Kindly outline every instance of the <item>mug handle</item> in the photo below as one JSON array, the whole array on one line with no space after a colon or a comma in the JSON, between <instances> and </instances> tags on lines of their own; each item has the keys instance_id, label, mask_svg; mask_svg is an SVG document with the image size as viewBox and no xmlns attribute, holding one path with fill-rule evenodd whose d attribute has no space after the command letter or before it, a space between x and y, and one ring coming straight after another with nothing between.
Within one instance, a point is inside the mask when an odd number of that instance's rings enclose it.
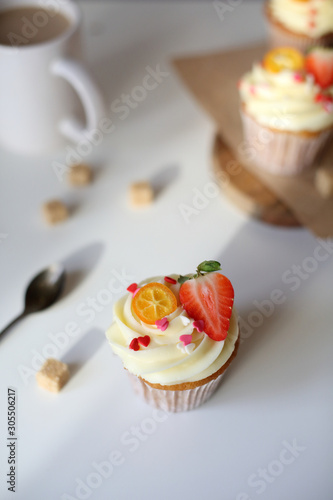
<instances>
[{"instance_id":1,"label":"mug handle","mask_svg":"<svg viewBox=\"0 0 333 500\"><path fill-rule=\"evenodd\" d=\"M88 73L80 63L70 58L62 58L53 62L51 66L51 72L55 75L62 77L70 83L78 95L83 105L86 117L86 124L84 125L77 120L72 118L67 118L62 120L59 125L60 132L67 138L74 142L78 142L87 137L83 134L90 132L98 127L100 119L105 115L105 110L103 100L100 91Z\"/></svg>"}]
</instances>

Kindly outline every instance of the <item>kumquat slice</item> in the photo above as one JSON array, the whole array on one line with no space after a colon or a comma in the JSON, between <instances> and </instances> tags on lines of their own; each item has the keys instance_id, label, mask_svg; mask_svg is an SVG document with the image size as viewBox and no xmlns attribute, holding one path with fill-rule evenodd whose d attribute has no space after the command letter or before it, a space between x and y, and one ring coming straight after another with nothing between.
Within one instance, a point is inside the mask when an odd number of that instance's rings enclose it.
<instances>
[{"instance_id":1,"label":"kumquat slice","mask_svg":"<svg viewBox=\"0 0 333 500\"><path fill-rule=\"evenodd\" d=\"M273 73L277 73L285 69L293 70L296 71L304 69L305 59L302 53L296 49L289 47L279 47L268 52L265 56L263 62L265 69Z\"/></svg>"},{"instance_id":2,"label":"kumquat slice","mask_svg":"<svg viewBox=\"0 0 333 500\"><path fill-rule=\"evenodd\" d=\"M159 283L153 282L142 287L135 295L132 300L132 309L139 319L148 324L155 324L155 322L174 312L177 307L177 298L167 286Z\"/></svg>"}]
</instances>

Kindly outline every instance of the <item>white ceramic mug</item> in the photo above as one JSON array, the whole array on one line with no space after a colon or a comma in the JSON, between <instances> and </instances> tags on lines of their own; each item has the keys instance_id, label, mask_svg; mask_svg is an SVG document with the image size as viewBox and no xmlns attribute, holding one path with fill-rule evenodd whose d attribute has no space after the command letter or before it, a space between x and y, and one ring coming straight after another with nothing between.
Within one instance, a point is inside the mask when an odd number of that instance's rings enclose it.
<instances>
[{"instance_id":1,"label":"white ceramic mug","mask_svg":"<svg viewBox=\"0 0 333 500\"><path fill-rule=\"evenodd\" d=\"M80 38L81 15L78 6L69 0L0 0L0 11L21 7L36 7L63 14L69 21L68 29L49 41L34 44L0 45L0 145L15 152L37 154L63 148L68 139L74 142L86 139L90 132L98 127L98 123L105 114L102 97L96 85L79 61L81 53ZM79 100L81 101L85 115L85 124L79 121L77 112ZM36 22L42 23L42 16L36 16Z\"/></svg>"}]
</instances>

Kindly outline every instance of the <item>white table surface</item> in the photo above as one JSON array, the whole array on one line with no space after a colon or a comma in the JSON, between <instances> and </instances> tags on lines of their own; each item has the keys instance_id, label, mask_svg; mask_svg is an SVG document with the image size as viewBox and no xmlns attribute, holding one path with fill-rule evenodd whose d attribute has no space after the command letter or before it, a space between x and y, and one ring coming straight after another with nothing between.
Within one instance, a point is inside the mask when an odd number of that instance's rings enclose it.
<instances>
[{"instance_id":1,"label":"white table surface","mask_svg":"<svg viewBox=\"0 0 333 500\"><path fill-rule=\"evenodd\" d=\"M1 388L0 393L0 498L27 500L80 499L207 499L330 500L333 488L332 463L332 284L333 258L307 230L274 228L251 220L231 206L220 193L210 198L186 222L181 212L182 203L192 207L199 190L202 194L212 180L210 156L214 125L187 92L169 63L172 57L255 42L265 37L260 3L242 2L221 21L212 2L173 4L83 2L86 59L104 91L108 105L141 84L147 72L146 67L159 67L170 74L122 121L119 113L110 114L116 129L84 159L97 168L93 185L78 191L57 180L51 162L63 159L64 153L41 158L24 158L1 150L0 219L0 330L23 308L23 291L30 278L39 270L55 260L64 260L71 277L72 291L49 310L30 316L16 326L0 343ZM103 333L112 320L112 304L124 291L128 283L158 274L191 272L204 259L217 259L235 286L237 308L244 321L259 321L261 326L243 329L244 342L219 391L203 406L192 412L161 416L134 395L119 360L111 352ZM58 396L44 391L35 384L33 368L43 353L55 355L77 369L67 385ZM17 493L7 492L7 389L10 385L17 390ZM162 188L153 206L136 212L128 206L126 199L129 182L147 178ZM73 206L72 216L66 223L50 229L43 222L39 211L42 202L56 196ZM268 318L258 314L258 303L269 299L274 290L279 288L283 303L275 306ZM62 335L64 346L55 346L54 337L75 322L77 336ZM102 292L111 280L117 292L111 297ZM104 478L96 471L102 462L113 460L119 465L104 465ZM96 313L88 304L89 298L95 301Z\"/></svg>"}]
</instances>

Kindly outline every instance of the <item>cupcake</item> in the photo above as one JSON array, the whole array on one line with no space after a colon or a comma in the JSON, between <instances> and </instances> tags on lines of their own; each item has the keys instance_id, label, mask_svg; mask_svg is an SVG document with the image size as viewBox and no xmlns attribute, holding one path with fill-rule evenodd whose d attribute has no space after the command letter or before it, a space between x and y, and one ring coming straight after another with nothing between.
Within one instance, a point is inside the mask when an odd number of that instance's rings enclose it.
<instances>
[{"instance_id":1,"label":"cupcake","mask_svg":"<svg viewBox=\"0 0 333 500\"><path fill-rule=\"evenodd\" d=\"M159 409L176 412L194 409L207 400L218 387L227 368L236 355L239 342L239 331L237 314L234 305L234 291L229 279L220 273L220 264L215 261L205 261L198 266L196 274L184 276L174 274L147 279L138 285L134 283L128 287L128 293L114 305L114 320L106 335L114 353L120 357L132 381L135 390L148 403Z\"/></svg>"},{"instance_id":2,"label":"cupcake","mask_svg":"<svg viewBox=\"0 0 333 500\"><path fill-rule=\"evenodd\" d=\"M244 75L239 82L239 89L241 101L241 114L244 128L245 146L242 150L247 160L251 160L259 167L276 175L295 175L312 166L319 152L332 136L333 132L333 49L319 47L311 50L306 57L296 49L287 47L270 50L261 63L254 64L252 70Z\"/></svg>"},{"instance_id":3,"label":"cupcake","mask_svg":"<svg viewBox=\"0 0 333 500\"><path fill-rule=\"evenodd\" d=\"M312 46L329 46L333 44L333 0L269 0L265 2L264 10L269 29L270 43L272 47L287 46L291 46L300 50L305 51Z\"/></svg>"}]
</instances>

